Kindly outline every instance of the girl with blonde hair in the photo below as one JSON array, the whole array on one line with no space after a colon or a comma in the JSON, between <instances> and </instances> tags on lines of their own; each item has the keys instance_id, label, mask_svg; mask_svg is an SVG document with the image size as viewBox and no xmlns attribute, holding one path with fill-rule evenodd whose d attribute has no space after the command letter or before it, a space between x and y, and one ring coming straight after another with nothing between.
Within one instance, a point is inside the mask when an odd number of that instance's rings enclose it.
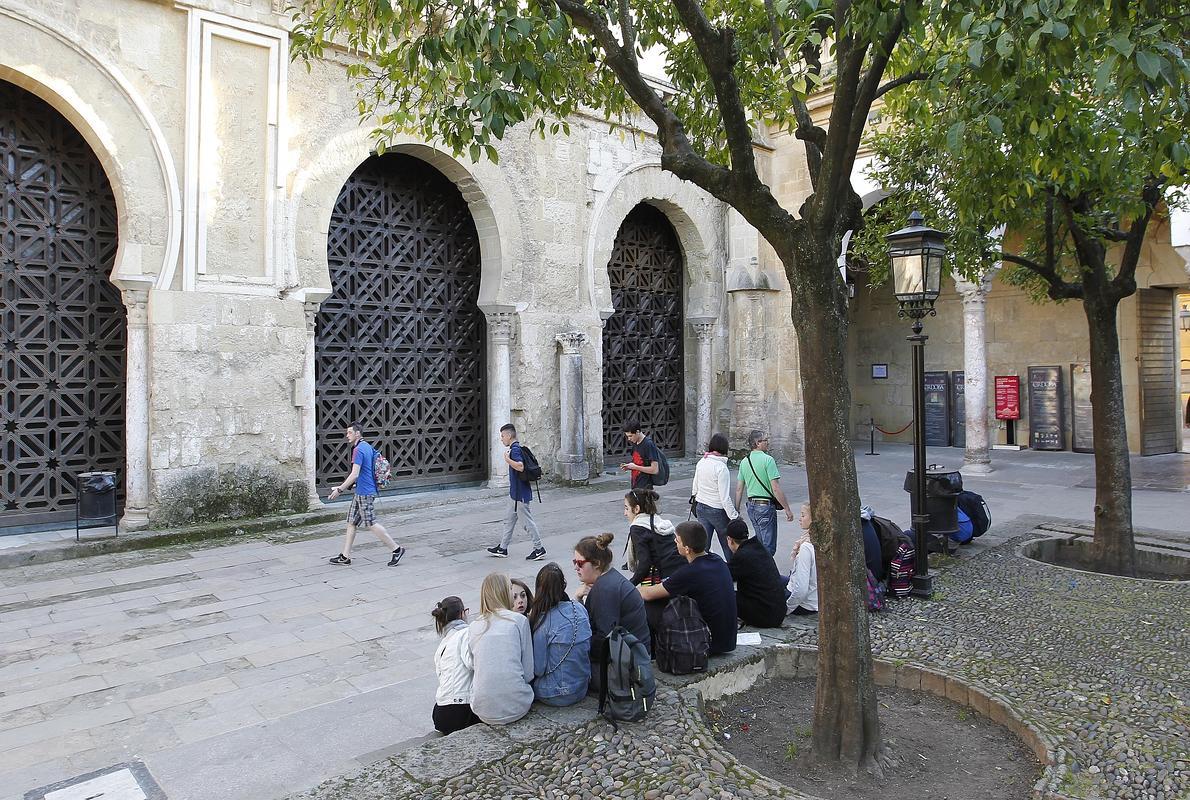
<instances>
[{"instance_id":1,"label":"girl with blonde hair","mask_svg":"<svg viewBox=\"0 0 1190 800\"><path fill-rule=\"evenodd\" d=\"M786 590L787 594L786 605L788 614L803 615L819 612L818 599L815 549L811 539L811 529L812 521L810 504L806 501L801 507L799 522L802 532L800 537L794 544L791 556L794 562L794 567L789 577Z\"/></svg>"},{"instance_id":2,"label":"girl with blonde hair","mask_svg":"<svg viewBox=\"0 0 1190 800\"><path fill-rule=\"evenodd\" d=\"M509 577L503 573L490 573L483 581L480 592L480 615L469 627L474 674L471 705L472 710L483 722L494 725L508 724L523 717L533 702L534 655L531 630L526 617L513 611L511 584Z\"/></svg>"}]
</instances>

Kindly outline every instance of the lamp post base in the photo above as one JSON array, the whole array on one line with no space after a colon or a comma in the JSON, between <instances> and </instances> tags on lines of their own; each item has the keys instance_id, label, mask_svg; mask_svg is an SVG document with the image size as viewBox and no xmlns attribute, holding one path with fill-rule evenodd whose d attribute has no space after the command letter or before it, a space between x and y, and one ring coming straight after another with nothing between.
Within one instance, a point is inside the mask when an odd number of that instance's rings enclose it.
<instances>
[{"instance_id":1,"label":"lamp post base","mask_svg":"<svg viewBox=\"0 0 1190 800\"><path fill-rule=\"evenodd\" d=\"M924 575L916 575L912 576L911 596L917 597L923 599L932 599L933 593L933 584L934 576L931 572Z\"/></svg>"}]
</instances>

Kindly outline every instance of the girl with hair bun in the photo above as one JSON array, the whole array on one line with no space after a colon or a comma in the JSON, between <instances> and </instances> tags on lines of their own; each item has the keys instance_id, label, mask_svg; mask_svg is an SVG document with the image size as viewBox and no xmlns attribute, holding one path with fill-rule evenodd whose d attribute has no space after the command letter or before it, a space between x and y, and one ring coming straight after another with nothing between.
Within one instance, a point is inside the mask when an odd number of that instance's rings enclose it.
<instances>
[{"instance_id":1,"label":"girl with hair bun","mask_svg":"<svg viewBox=\"0 0 1190 800\"><path fill-rule=\"evenodd\" d=\"M435 653L434 661L438 684L432 716L434 727L445 735L470 726L480 721L470 707L473 678L472 654L470 648L466 609L461 599L456 596L449 596L439 602L431 612L441 641Z\"/></svg>"},{"instance_id":2,"label":"girl with hair bun","mask_svg":"<svg viewBox=\"0 0 1190 800\"><path fill-rule=\"evenodd\" d=\"M575 598L583 601L587 610L592 632L591 647L591 690L597 692L601 684L601 666L607 657L607 635L618 625L624 627L651 650L651 639L643 600L633 584L617 570L611 568L613 553L609 547L615 536L609 532L595 536L588 536L581 539L575 547L573 562L577 576L581 583Z\"/></svg>"}]
</instances>

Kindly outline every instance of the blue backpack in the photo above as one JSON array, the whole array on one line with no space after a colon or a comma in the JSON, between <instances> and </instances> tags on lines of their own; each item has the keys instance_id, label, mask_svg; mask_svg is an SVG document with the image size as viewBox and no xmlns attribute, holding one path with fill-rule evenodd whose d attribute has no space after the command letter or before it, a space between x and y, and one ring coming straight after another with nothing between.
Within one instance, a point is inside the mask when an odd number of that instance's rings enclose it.
<instances>
[{"instance_id":1,"label":"blue backpack","mask_svg":"<svg viewBox=\"0 0 1190 800\"><path fill-rule=\"evenodd\" d=\"M965 544L971 541L974 537L974 526L971 519L960 506L957 510L958 530L949 534L951 540L959 544Z\"/></svg>"}]
</instances>

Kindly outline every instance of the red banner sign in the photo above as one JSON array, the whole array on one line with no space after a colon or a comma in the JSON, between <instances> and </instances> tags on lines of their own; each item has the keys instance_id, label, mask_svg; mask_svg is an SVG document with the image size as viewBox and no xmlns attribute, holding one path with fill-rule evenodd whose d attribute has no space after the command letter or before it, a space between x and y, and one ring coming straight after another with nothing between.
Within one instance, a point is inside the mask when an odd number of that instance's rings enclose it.
<instances>
[{"instance_id":1,"label":"red banner sign","mask_svg":"<svg viewBox=\"0 0 1190 800\"><path fill-rule=\"evenodd\" d=\"M1019 376L996 376L994 380L995 386L995 415L997 420L1015 420L1020 419L1020 381Z\"/></svg>"}]
</instances>

